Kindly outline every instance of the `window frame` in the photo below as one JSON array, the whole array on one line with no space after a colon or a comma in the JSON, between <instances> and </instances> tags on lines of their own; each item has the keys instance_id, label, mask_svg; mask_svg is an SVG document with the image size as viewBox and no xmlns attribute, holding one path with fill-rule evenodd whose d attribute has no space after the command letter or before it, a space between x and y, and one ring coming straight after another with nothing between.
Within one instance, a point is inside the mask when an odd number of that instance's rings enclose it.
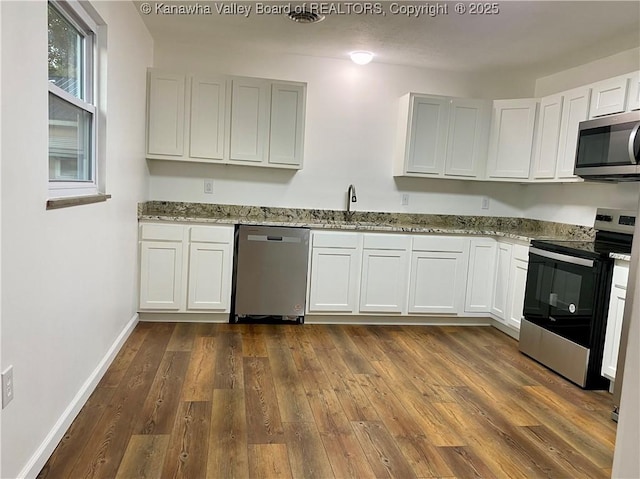
<instances>
[{"instance_id":1,"label":"window frame","mask_svg":"<svg viewBox=\"0 0 640 479\"><path fill-rule=\"evenodd\" d=\"M57 97L60 101L67 102L91 115L90 126L91 130L89 138L91 148L88 152L91 156L89 164L91 171L90 179L69 181L61 180L52 180L49 175L50 163L50 154L47 155L47 171L49 196L53 198L65 198L104 194L105 187L104 180L103 150L101 146L105 131L101 113L104 107L100 90L102 58L100 52L106 45L106 26L100 24L92 17L97 15L94 10L89 11L90 5L76 0L49 0L47 5L55 9L57 13L77 29L82 37L83 51L81 81L82 95L81 99L50 82L47 75L48 94Z\"/></svg>"}]
</instances>

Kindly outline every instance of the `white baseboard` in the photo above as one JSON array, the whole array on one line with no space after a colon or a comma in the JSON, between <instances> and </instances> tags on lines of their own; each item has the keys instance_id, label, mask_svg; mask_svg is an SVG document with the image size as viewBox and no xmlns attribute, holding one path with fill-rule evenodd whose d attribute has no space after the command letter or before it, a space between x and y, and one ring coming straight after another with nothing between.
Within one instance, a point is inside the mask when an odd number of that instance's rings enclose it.
<instances>
[{"instance_id":1,"label":"white baseboard","mask_svg":"<svg viewBox=\"0 0 640 479\"><path fill-rule=\"evenodd\" d=\"M65 410L44 440L19 474L18 479L35 479L82 408L94 390L121 348L139 321L138 314L135 314L123 329L94 370L87 379L71 402Z\"/></svg>"},{"instance_id":2,"label":"white baseboard","mask_svg":"<svg viewBox=\"0 0 640 479\"><path fill-rule=\"evenodd\" d=\"M516 340L519 340L519 330L513 328L502 323L494 318L493 317L491 325L495 328L506 334Z\"/></svg>"},{"instance_id":3,"label":"white baseboard","mask_svg":"<svg viewBox=\"0 0 640 479\"><path fill-rule=\"evenodd\" d=\"M229 313L216 313L206 312L208 313L186 312L179 313L171 312L139 312L139 320L142 322L188 322L223 323L229 323Z\"/></svg>"},{"instance_id":4,"label":"white baseboard","mask_svg":"<svg viewBox=\"0 0 640 479\"><path fill-rule=\"evenodd\" d=\"M305 314L305 324L343 324L366 325L427 325L450 326L489 326L491 323L491 319L487 317L462 317L454 316L450 317L442 316L399 316L381 315L377 316L369 315L337 315Z\"/></svg>"}]
</instances>

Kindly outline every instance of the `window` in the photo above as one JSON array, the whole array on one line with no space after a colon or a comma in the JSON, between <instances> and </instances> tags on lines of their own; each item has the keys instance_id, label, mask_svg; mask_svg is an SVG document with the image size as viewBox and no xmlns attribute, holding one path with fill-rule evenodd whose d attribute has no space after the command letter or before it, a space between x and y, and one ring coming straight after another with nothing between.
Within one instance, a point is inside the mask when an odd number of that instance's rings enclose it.
<instances>
[{"instance_id":1,"label":"window","mask_svg":"<svg viewBox=\"0 0 640 479\"><path fill-rule=\"evenodd\" d=\"M78 2L57 1L48 4L49 148L49 189L52 196L64 197L97 194L99 189L98 176L98 154L97 145L98 129L97 78L96 57L98 34L98 27L88 14Z\"/></svg>"}]
</instances>

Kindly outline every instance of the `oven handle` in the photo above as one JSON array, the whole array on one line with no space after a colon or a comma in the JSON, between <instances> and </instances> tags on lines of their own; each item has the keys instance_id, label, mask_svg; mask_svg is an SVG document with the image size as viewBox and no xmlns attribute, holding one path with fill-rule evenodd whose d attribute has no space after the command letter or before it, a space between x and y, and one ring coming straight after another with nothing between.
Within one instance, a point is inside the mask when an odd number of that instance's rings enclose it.
<instances>
[{"instance_id":1,"label":"oven handle","mask_svg":"<svg viewBox=\"0 0 640 479\"><path fill-rule=\"evenodd\" d=\"M581 258L540 249L539 248L531 247L529 250L530 253L547 258L572 264L589 267L593 267L594 261L589 259Z\"/></svg>"}]
</instances>

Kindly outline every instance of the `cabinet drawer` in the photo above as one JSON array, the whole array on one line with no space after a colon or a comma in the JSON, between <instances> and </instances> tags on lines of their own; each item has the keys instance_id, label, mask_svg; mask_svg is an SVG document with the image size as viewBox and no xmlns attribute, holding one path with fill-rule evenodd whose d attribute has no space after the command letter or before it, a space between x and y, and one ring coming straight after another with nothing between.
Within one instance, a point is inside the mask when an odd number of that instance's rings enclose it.
<instances>
[{"instance_id":1,"label":"cabinet drawer","mask_svg":"<svg viewBox=\"0 0 640 479\"><path fill-rule=\"evenodd\" d=\"M628 281L629 269L629 264L621 264L616 262L613 272L613 286L626 290Z\"/></svg>"},{"instance_id":2,"label":"cabinet drawer","mask_svg":"<svg viewBox=\"0 0 640 479\"><path fill-rule=\"evenodd\" d=\"M140 240L178 241L182 241L183 237L183 225L151 224L142 224L140 227Z\"/></svg>"},{"instance_id":3,"label":"cabinet drawer","mask_svg":"<svg viewBox=\"0 0 640 479\"><path fill-rule=\"evenodd\" d=\"M512 249L512 257L515 259L527 262L528 264L528 257L529 247L524 245L517 244L513 244Z\"/></svg>"},{"instance_id":4,"label":"cabinet drawer","mask_svg":"<svg viewBox=\"0 0 640 479\"><path fill-rule=\"evenodd\" d=\"M465 238L445 236L417 236L413 238L413 242L412 251L429 251L452 252L464 252L468 247L469 240Z\"/></svg>"},{"instance_id":5,"label":"cabinet drawer","mask_svg":"<svg viewBox=\"0 0 640 479\"><path fill-rule=\"evenodd\" d=\"M363 245L364 249L396 250L408 250L411 243L411 237L404 235L382 234L370 234L366 233L363 237Z\"/></svg>"},{"instance_id":6,"label":"cabinet drawer","mask_svg":"<svg viewBox=\"0 0 640 479\"><path fill-rule=\"evenodd\" d=\"M347 248L354 249L358 247L360 233L317 232L313 231L313 247L338 248Z\"/></svg>"},{"instance_id":7,"label":"cabinet drawer","mask_svg":"<svg viewBox=\"0 0 640 479\"><path fill-rule=\"evenodd\" d=\"M190 242L213 243L217 243L230 244L233 239L233 227L213 226L194 226L190 228Z\"/></svg>"}]
</instances>

